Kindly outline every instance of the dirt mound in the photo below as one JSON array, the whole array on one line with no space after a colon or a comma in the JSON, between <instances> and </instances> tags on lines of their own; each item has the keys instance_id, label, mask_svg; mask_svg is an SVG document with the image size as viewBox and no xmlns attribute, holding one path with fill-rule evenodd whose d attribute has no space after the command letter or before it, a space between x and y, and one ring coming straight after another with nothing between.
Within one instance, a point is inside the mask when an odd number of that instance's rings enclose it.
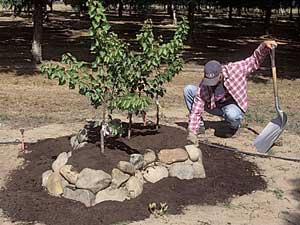
<instances>
[{"instance_id":1,"label":"dirt mound","mask_svg":"<svg viewBox=\"0 0 300 225\"><path fill-rule=\"evenodd\" d=\"M29 146L29 148L33 152L27 155L25 165L12 173L5 190L0 191L0 206L12 219L30 222L39 221L49 225L66 225L71 224L84 225L109 224L124 221L140 220L149 217L148 204L152 202L166 202L169 207L168 213L174 214L180 213L183 207L192 204L205 204L214 205L220 202L225 202L235 195L242 195L266 188L266 184L259 174L258 169L253 163L244 160L239 156L233 153L220 151L206 146L201 146L203 153L203 161L207 178L181 181L175 178L168 178L154 184L145 183L143 194L135 199L123 202L105 202L89 208L78 202L74 202L67 199L52 197L45 192L41 185L41 179L42 173L50 168L52 163L60 152L72 150L67 137L45 140ZM105 156L101 156L98 144L90 144L74 153L69 163L80 169L87 167L105 170L109 173L119 160L128 160L130 153L142 152L148 148L158 151L162 148L168 148L183 147L186 143L186 133L182 130L172 127L162 126L159 132L138 127L134 130L132 139L119 138L114 140L109 140L105 152Z\"/></svg>"}]
</instances>

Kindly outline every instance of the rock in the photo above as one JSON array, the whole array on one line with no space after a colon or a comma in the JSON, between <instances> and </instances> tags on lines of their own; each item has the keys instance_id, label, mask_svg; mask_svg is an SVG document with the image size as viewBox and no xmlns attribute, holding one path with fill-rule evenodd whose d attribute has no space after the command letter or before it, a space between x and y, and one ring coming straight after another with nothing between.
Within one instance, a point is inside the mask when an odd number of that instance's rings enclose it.
<instances>
[{"instance_id":1,"label":"rock","mask_svg":"<svg viewBox=\"0 0 300 225\"><path fill-rule=\"evenodd\" d=\"M79 142L77 138L77 136L74 136L70 138L70 144L74 151L76 149L79 144Z\"/></svg>"},{"instance_id":2,"label":"rock","mask_svg":"<svg viewBox=\"0 0 300 225\"><path fill-rule=\"evenodd\" d=\"M155 162L156 158L156 154L153 150L149 149L148 148L145 152L144 157L144 166L146 166L154 162Z\"/></svg>"},{"instance_id":3,"label":"rock","mask_svg":"<svg viewBox=\"0 0 300 225\"><path fill-rule=\"evenodd\" d=\"M58 172L54 172L54 173L50 175L47 182L46 187L50 195L56 196L60 196L63 192L63 188L62 181L60 174Z\"/></svg>"},{"instance_id":4,"label":"rock","mask_svg":"<svg viewBox=\"0 0 300 225\"><path fill-rule=\"evenodd\" d=\"M154 167L150 167L146 168L143 174L144 177L148 182L155 183L164 178L168 177L168 173L169 173L167 168L163 166L152 166Z\"/></svg>"},{"instance_id":5,"label":"rock","mask_svg":"<svg viewBox=\"0 0 300 225\"><path fill-rule=\"evenodd\" d=\"M81 129L80 129L77 135L77 139L79 143L86 142L88 141L88 133L87 129L83 128Z\"/></svg>"},{"instance_id":6,"label":"rock","mask_svg":"<svg viewBox=\"0 0 300 225\"><path fill-rule=\"evenodd\" d=\"M81 141L78 139L78 136L73 136L72 138L71 136L70 143L74 151L75 150L83 147L87 144L89 143L86 141L79 142ZM85 139L83 138L82 138L83 140Z\"/></svg>"},{"instance_id":7,"label":"rock","mask_svg":"<svg viewBox=\"0 0 300 225\"><path fill-rule=\"evenodd\" d=\"M127 199L128 199L128 191L123 188L115 189L107 188L103 190L98 192L96 196L96 198L94 204L95 205L102 202L107 201L117 201L121 202Z\"/></svg>"},{"instance_id":8,"label":"rock","mask_svg":"<svg viewBox=\"0 0 300 225\"><path fill-rule=\"evenodd\" d=\"M130 160L129 160L131 164L133 164L136 170L138 170L142 168L144 164L144 160L143 155L139 154L131 154L130 156Z\"/></svg>"},{"instance_id":9,"label":"rock","mask_svg":"<svg viewBox=\"0 0 300 225\"><path fill-rule=\"evenodd\" d=\"M205 170L203 165L202 162L198 161L196 162L194 162L192 166L194 171L193 175L195 179L196 178L205 178L206 176Z\"/></svg>"},{"instance_id":10,"label":"rock","mask_svg":"<svg viewBox=\"0 0 300 225\"><path fill-rule=\"evenodd\" d=\"M142 184L146 183L146 182L141 171L140 170L136 171L135 176L135 177L140 180Z\"/></svg>"},{"instance_id":11,"label":"rock","mask_svg":"<svg viewBox=\"0 0 300 225\"><path fill-rule=\"evenodd\" d=\"M176 177L182 180L185 179L193 179L194 171L192 165L184 163L175 163L171 165L169 169L169 173L170 177Z\"/></svg>"},{"instance_id":12,"label":"rock","mask_svg":"<svg viewBox=\"0 0 300 225\"><path fill-rule=\"evenodd\" d=\"M65 165L60 169L60 173L69 183L74 184L75 184L78 178L79 174L77 171L75 171L72 165Z\"/></svg>"},{"instance_id":13,"label":"rock","mask_svg":"<svg viewBox=\"0 0 300 225\"><path fill-rule=\"evenodd\" d=\"M158 157L159 159L162 163L171 164L175 162L180 162L184 161L188 159L188 154L185 149L179 148L175 148L177 149L164 149L159 152Z\"/></svg>"},{"instance_id":14,"label":"rock","mask_svg":"<svg viewBox=\"0 0 300 225\"><path fill-rule=\"evenodd\" d=\"M101 170L95 170L88 168L84 168L79 174L77 182L75 184L77 188L86 189L87 189L93 192L93 193L97 193L97 192L106 188L110 185L111 181L111 176L103 171Z\"/></svg>"},{"instance_id":15,"label":"rock","mask_svg":"<svg viewBox=\"0 0 300 225\"><path fill-rule=\"evenodd\" d=\"M132 175L136 174L135 173L135 169L134 165L128 162L124 161L120 161L117 166L117 168L124 172L125 173Z\"/></svg>"},{"instance_id":16,"label":"rock","mask_svg":"<svg viewBox=\"0 0 300 225\"><path fill-rule=\"evenodd\" d=\"M45 187L46 187L49 176L53 174L53 171L52 170L49 170L45 171L42 175L42 186Z\"/></svg>"},{"instance_id":17,"label":"rock","mask_svg":"<svg viewBox=\"0 0 300 225\"><path fill-rule=\"evenodd\" d=\"M116 168L115 167L112 171L112 180L111 187L114 188L118 188L129 179L130 175L126 174L120 170Z\"/></svg>"},{"instance_id":18,"label":"rock","mask_svg":"<svg viewBox=\"0 0 300 225\"><path fill-rule=\"evenodd\" d=\"M93 205L95 200L95 196L91 191L83 189L79 189L73 190L71 188L65 187L63 193L63 197L65 197L65 198L81 202L86 206L89 207Z\"/></svg>"},{"instance_id":19,"label":"rock","mask_svg":"<svg viewBox=\"0 0 300 225\"><path fill-rule=\"evenodd\" d=\"M79 143L79 145L75 148L77 149L81 148L87 145L89 143L87 142L81 142L83 143Z\"/></svg>"},{"instance_id":20,"label":"rock","mask_svg":"<svg viewBox=\"0 0 300 225\"><path fill-rule=\"evenodd\" d=\"M131 177L130 177L128 181L126 183L126 188L128 191L130 199L131 198L135 198L141 194L143 190L143 184L137 177L133 176Z\"/></svg>"},{"instance_id":21,"label":"rock","mask_svg":"<svg viewBox=\"0 0 300 225\"><path fill-rule=\"evenodd\" d=\"M199 157L200 157L201 151L196 145L186 145L185 148L191 161L195 162L198 161Z\"/></svg>"},{"instance_id":22,"label":"rock","mask_svg":"<svg viewBox=\"0 0 300 225\"><path fill-rule=\"evenodd\" d=\"M63 189L68 186L69 186L69 182L62 176L61 177L61 181Z\"/></svg>"},{"instance_id":23,"label":"rock","mask_svg":"<svg viewBox=\"0 0 300 225\"><path fill-rule=\"evenodd\" d=\"M55 161L53 162L52 167L53 171L55 172L59 172L62 167L63 166L67 163L69 156L68 158L68 153L64 152L63 152L61 153L60 153Z\"/></svg>"}]
</instances>

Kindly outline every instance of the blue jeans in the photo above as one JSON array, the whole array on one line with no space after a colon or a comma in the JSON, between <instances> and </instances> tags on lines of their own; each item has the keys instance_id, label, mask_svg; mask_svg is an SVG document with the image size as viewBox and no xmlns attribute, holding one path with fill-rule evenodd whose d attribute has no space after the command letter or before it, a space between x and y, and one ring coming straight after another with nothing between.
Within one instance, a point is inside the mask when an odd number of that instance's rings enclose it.
<instances>
[{"instance_id":1,"label":"blue jeans","mask_svg":"<svg viewBox=\"0 0 300 225\"><path fill-rule=\"evenodd\" d=\"M220 116L224 118L230 125L232 128L236 129L240 127L241 122L243 118L243 113L239 106L235 104L230 104L218 109L217 107L211 110L205 104L205 111L213 115ZM198 87L194 85L186 85L184 89L184 99L189 112L191 112L193 103L194 102L194 98Z\"/></svg>"}]
</instances>

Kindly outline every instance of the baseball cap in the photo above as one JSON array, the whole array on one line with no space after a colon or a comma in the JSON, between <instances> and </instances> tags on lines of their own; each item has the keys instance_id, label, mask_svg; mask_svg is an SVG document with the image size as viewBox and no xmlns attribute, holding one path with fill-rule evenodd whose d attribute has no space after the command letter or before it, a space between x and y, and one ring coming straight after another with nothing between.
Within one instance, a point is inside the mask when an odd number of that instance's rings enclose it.
<instances>
[{"instance_id":1,"label":"baseball cap","mask_svg":"<svg viewBox=\"0 0 300 225\"><path fill-rule=\"evenodd\" d=\"M212 61L207 62L204 67L204 77L203 82L202 80L203 85L208 86L215 86L219 81L219 80L221 73L221 66L220 62L219 62L215 60L210 60Z\"/></svg>"}]
</instances>

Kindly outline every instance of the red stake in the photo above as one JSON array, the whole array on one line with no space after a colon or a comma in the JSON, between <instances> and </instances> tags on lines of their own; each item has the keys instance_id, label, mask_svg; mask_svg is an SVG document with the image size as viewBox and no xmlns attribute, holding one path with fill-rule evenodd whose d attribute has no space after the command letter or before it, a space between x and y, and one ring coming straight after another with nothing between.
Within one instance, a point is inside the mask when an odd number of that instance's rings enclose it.
<instances>
[{"instance_id":1,"label":"red stake","mask_svg":"<svg viewBox=\"0 0 300 225\"><path fill-rule=\"evenodd\" d=\"M25 129L23 128L20 129L21 135L21 152L25 153L25 139L24 135Z\"/></svg>"}]
</instances>

